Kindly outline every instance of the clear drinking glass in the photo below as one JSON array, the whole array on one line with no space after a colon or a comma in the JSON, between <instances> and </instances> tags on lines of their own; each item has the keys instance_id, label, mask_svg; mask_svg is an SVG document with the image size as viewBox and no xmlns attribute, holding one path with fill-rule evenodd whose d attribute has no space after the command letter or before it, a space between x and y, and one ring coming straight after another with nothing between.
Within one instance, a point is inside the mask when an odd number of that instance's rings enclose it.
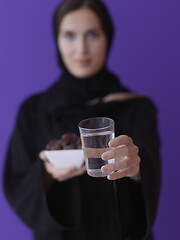
<instances>
[{"instance_id":1,"label":"clear drinking glass","mask_svg":"<svg viewBox=\"0 0 180 240\"><path fill-rule=\"evenodd\" d=\"M113 138L114 138L114 120L104 117L96 117L94 118L89 118L82 121L78 125L81 137L82 147L84 153L87 171L88 175L92 176L93 177L103 177L108 175L111 173L104 173L100 170L102 166L110 163L114 163L114 159L111 159L107 161L102 160L101 156L105 151L109 150L108 142Z\"/></svg>"}]
</instances>

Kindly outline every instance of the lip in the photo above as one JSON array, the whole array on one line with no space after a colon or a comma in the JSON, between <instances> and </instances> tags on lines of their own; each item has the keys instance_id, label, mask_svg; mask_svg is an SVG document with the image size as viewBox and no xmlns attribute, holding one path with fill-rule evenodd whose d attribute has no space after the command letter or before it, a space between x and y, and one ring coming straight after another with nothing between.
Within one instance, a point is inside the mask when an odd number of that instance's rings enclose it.
<instances>
[{"instance_id":1,"label":"lip","mask_svg":"<svg viewBox=\"0 0 180 240\"><path fill-rule=\"evenodd\" d=\"M75 63L81 66L85 66L89 65L91 61L89 60L91 59L77 59L76 58Z\"/></svg>"}]
</instances>

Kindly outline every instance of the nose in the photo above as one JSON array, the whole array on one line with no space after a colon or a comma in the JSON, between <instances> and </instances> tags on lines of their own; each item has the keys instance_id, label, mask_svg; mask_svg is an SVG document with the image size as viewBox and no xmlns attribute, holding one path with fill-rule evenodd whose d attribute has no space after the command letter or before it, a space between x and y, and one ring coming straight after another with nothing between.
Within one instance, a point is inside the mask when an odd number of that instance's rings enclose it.
<instances>
[{"instance_id":1,"label":"nose","mask_svg":"<svg viewBox=\"0 0 180 240\"><path fill-rule=\"evenodd\" d=\"M88 52L88 45L86 39L83 37L79 37L77 40L76 44L75 48L76 46L76 52L80 55L86 55Z\"/></svg>"}]
</instances>

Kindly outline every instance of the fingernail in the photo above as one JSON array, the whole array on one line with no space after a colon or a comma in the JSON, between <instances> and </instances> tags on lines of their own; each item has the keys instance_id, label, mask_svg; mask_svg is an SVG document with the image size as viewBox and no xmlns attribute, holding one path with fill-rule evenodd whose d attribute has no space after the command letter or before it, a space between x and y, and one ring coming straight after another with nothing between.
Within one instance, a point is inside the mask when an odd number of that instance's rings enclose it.
<instances>
[{"instance_id":1,"label":"fingernail","mask_svg":"<svg viewBox=\"0 0 180 240\"><path fill-rule=\"evenodd\" d=\"M109 154L107 153L103 153L102 155L102 159L105 160L109 159Z\"/></svg>"},{"instance_id":2,"label":"fingernail","mask_svg":"<svg viewBox=\"0 0 180 240\"><path fill-rule=\"evenodd\" d=\"M110 171L108 166L103 166L101 169L101 171L105 173Z\"/></svg>"},{"instance_id":3,"label":"fingernail","mask_svg":"<svg viewBox=\"0 0 180 240\"><path fill-rule=\"evenodd\" d=\"M110 146L108 147L113 147L114 143L114 139L110 140L108 144Z\"/></svg>"}]
</instances>

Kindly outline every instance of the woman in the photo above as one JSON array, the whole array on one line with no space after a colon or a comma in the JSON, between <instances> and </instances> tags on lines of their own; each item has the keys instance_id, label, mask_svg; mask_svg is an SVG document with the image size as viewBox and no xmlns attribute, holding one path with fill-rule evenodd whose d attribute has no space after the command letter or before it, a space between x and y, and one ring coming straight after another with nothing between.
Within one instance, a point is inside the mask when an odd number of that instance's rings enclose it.
<instances>
[{"instance_id":1,"label":"woman","mask_svg":"<svg viewBox=\"0 0 180 240\"><path fill-rule=\"evenodd\" d=\"M111 46L113 35L113 24L106 8L102 2L97 0L66 0L56 9L54 21L55 38L57 43L59 60L63 73L59 80L46 91L31 97L24 102L20 109L15 129L10 142L6 162L4 178L5 192L8 200L16 212L28 226L34 230L34 237L38 240L46 239L57 240L121 239L136 240L144 239L148 240L152 239L151 228L155 217L158 199L160 171L159 154L159 140L156 125L156 110L150 99L133 94L127 89L120 85L116 76L108 71L106 67L106 59ZM116 158L115 164L106 165L101 168L103 172L116 171L106 178L91 178L85 172L85 167L78 168L70 167L56 170L46 158L43 151L46 145L51 139L58 138L68 132L78 133L78 123L87 117L104 116L114 118L116 125L116 137L108 143L113 148L102 155L102 159L106 160Z\"/></svg>"}]
</instances>

